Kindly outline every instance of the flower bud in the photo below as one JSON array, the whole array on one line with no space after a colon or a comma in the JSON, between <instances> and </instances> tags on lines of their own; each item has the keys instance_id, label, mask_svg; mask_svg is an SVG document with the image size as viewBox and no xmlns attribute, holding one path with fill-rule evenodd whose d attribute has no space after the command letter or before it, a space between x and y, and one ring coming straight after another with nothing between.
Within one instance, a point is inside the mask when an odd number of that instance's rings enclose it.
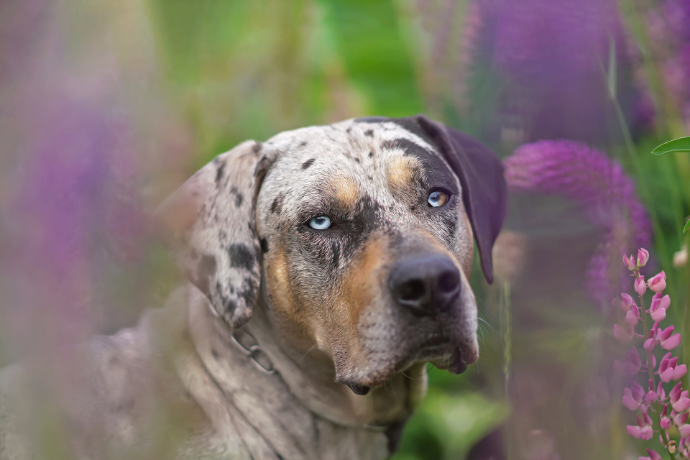
<instances>
[{"instance_id":1,"label":"flower bud","mask_svg":"<svg viewBox=\"0 0 690 460\"><path fill-rule=\"evenodd\" d=\"M648 448L645 450L647 450L649 457L647 457L651 460L663 460L661 456L655 451ZM639 458L643 458L645 457L641 457Z\"/></svg>"},{"instance_id":2,"label":"flower bud","mask_svg":"<svg viewBox=\"0 0 690 460\"><path fill-rule=\"evenodd\" d=\"M624 265L628 270L632 271L636 269L636 263L632 255L628 256L630 257L624 255L623 257L623 261Z\"/></svg>"},{"instance_id":3,"label":"flower bud","mask_svg":"<svg viewBox=\"0 0 690 460\"><path fill-rule=\"evenodd\" d=\"M637 267L644 267L649 259L649 254L647 250L642 248L638 249L637 260Z\"/></svg>"},{"instance_id":4,"label":"flower bud","mask_svg":"<svg viewBox=\"0 0 690 460\"><path fill-rule=\"evenodd\" d=\"M648 280L648 285L650 289L656 293L661 293L666 287L666 276L663 271Z\"/></svg>"}]
</instances>

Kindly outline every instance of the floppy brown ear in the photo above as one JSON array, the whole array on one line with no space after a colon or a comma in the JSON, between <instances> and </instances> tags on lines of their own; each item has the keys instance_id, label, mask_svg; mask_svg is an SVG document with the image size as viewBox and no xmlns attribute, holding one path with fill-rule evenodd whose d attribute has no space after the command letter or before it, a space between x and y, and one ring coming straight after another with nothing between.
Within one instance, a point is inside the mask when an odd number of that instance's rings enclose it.
<instances>
[{"instance_id":1,"label":"floppy brown ear","mask_svg":"<svg viewBox=\"0 0 690 460\"><path fill-rule=\"evenodd\" d=\"M261 253L255 223L255 206L257 193L265 173L261 167L261 144L253 141L246 141L228 152L220 155L197 172L157 208L155 215L157 224L176 262L191 282L207 296L216 313L234 327L242 326L250 318L259 293Z\"/></svg>"},{"instance_id":2,"label":"floppy brown ear","mask_svg":"<svg viewBox=\"0 0 690 460\"><path fill-rule=\"evenodd\" d=\"M474 138L432 120L423 115L417 115L415 119L431 138L459 178L462 186L463 203L467 212L478 247L482 270L488 283L493 283L492 248L504 222L507 206L507 187L502 163L490 149Z\"/></svg>"}]
</instances>

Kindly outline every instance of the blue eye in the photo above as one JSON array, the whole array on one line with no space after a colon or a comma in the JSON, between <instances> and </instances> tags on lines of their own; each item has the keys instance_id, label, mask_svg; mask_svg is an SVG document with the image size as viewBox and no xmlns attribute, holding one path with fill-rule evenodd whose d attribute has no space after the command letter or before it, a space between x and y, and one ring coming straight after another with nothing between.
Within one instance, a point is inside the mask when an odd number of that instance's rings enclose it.
<instances>
[{"instance_id":1,"label":"blue eye","mask_svg":"<svg viewBox=\"0 0 690 460\"><path fill-rule=\"evenodd\" d=\"M431 207L442 207L447 203L450 198L448 194L442 191L437 190L430 193L428 198L428 202Z\"/></svg>"},{"instance_id":2,"label":"blue eye","mask_svg":"<svg viewBox=\"0 0 690 460\"><path fill-rule=\"evenodd\" d=\"M331 225L331 221L329 217L325 216L318 216L310 219L308 223L310 227L316 230L324 230L328 229Z\"/></svg>"}]
</instances>

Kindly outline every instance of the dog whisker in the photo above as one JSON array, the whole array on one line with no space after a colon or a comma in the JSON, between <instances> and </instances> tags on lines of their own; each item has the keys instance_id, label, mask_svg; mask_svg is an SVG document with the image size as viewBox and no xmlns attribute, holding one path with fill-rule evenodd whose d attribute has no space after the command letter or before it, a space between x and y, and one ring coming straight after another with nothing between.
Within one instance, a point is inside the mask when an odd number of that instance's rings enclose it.
<instances>
[{"instance_id":1,"label":"dog whisker","mask_svg":"<svg viewBox=\"0 0 690 460\"><path fill-rule=\"evenodd\" d=\"M302 356L298 362L298 364L305 358L308 353L314 349L317 345L315 344Z\"/></svg>"}]
</instances>

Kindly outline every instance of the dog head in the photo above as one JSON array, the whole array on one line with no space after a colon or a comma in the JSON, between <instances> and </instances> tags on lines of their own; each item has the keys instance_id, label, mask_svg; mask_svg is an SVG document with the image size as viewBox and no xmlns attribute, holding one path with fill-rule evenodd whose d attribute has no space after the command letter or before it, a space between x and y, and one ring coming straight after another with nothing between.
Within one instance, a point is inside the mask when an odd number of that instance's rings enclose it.
<instances>
[{"instance_id":1,"label":"dog head","mask_svg":"<svg viewBox=\"0 0 690 460\"><path fill-rule=\"evenodd\" d=\"M248 320L258 299L262 295L277 334L285 344L302 353L315 348L334 363L335 379L362 395L418 362L428 362L457 373L478 359L476 303L469 282L475 237L485 278L492 282L491 249L503 222L506 206L506 189L501 163L487 148L474 139L421 116L400 119L373 117L281 133L263 144L246 142L208 164L160 207L158 214L172 232L169 239L174 254L192 282L207 295L216 313L236 328Z\"/></svg>"}]
</instances>

